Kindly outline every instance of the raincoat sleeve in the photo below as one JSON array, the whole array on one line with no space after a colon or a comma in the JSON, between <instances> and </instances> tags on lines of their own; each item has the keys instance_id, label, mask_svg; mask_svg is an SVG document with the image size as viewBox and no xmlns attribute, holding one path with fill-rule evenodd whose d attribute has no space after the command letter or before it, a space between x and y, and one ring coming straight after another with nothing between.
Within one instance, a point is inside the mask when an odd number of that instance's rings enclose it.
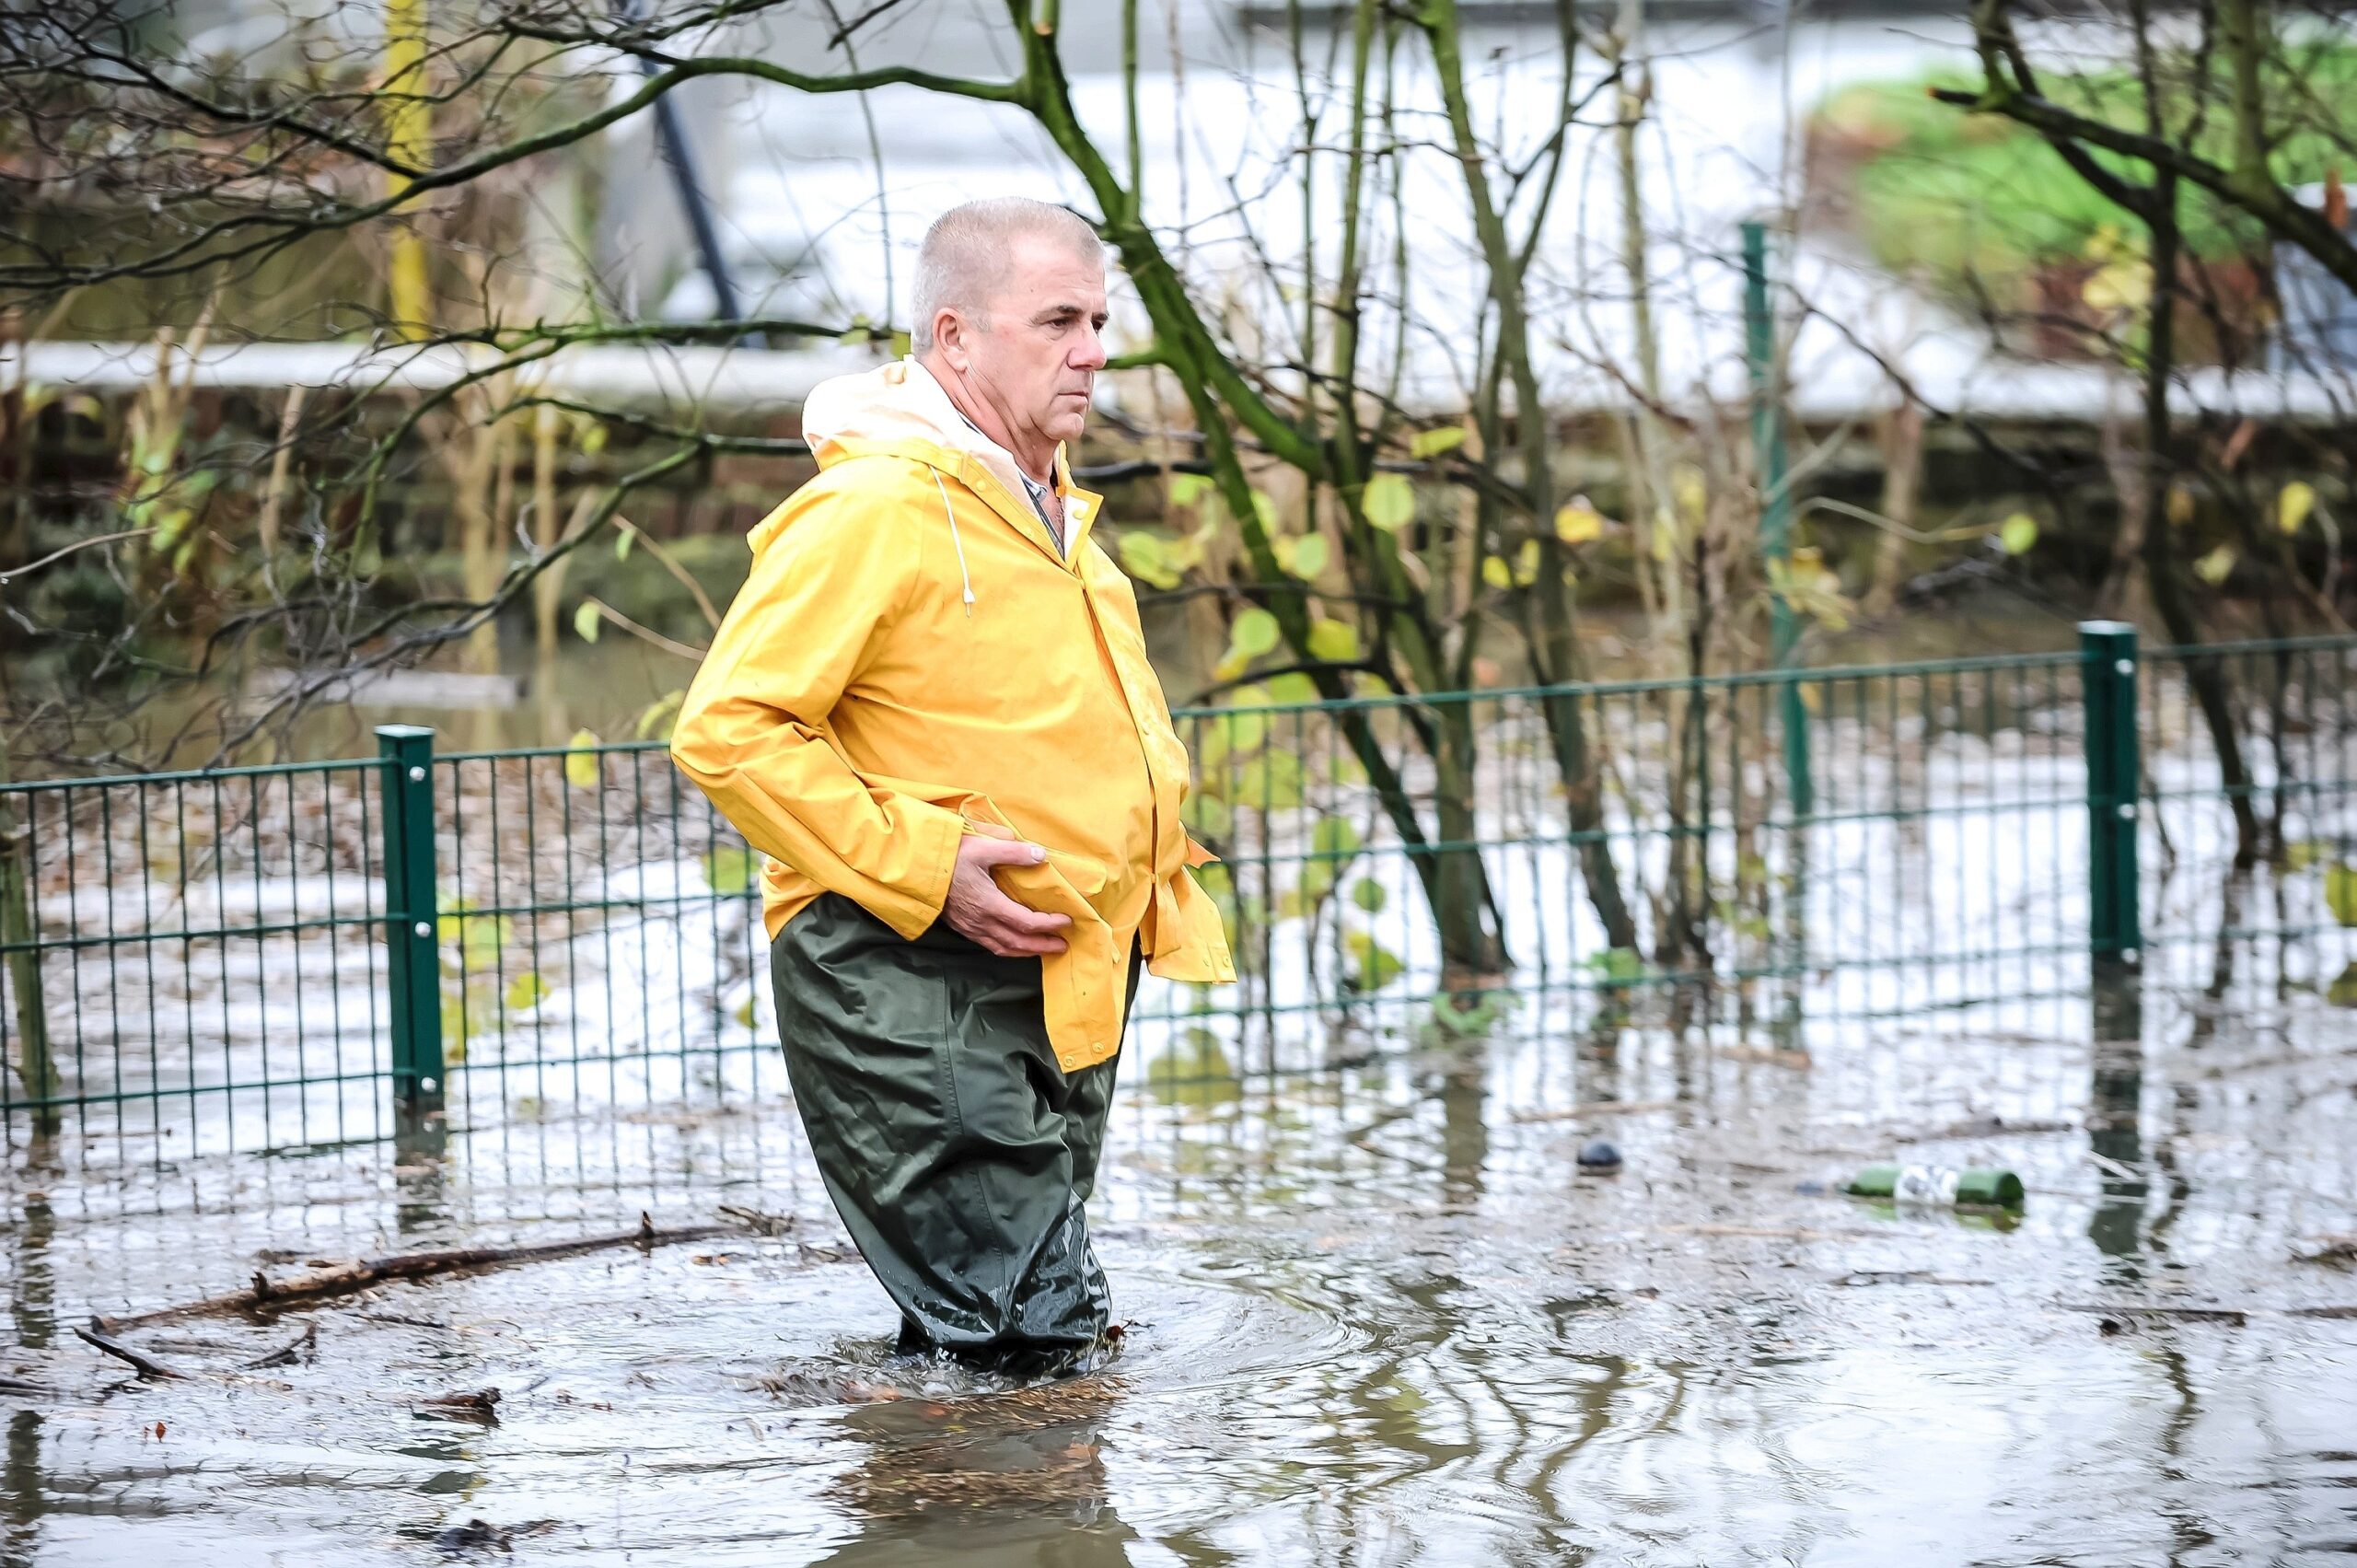
<instances>
[{"instance_id":1,"label":"raincoat sleeve","mask_svg":"<svg viewBox=\"0 0 2357 1568\"><path fill-rule=\"evenodd\" d=\"M756 850L803 874L821 889L845 895L911 940L932 924L943 907L964 829L960 813L868 782L837 749L828 726L829 713L860 674L905 598L917 572L916 552L888 508L864 505L848 494L814 484L753 531L755 560L687 694L673 730L672 758Z\"/></svg>"}]
</instances>

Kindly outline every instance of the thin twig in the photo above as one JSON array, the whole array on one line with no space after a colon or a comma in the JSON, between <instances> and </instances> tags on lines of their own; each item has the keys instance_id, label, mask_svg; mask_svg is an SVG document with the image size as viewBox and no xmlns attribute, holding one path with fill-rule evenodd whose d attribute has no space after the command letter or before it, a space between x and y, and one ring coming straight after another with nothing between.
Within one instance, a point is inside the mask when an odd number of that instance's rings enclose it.
<instances>
[{"instance_id":1,"label":"thin twig","mask_svg":"<svg viewBox=\"0 0 2357 1568\"><path fill-rule=\"evenodd\" d=\"M156 1360L109 1335L105 1330L111 1326L105 1318L94 1318L88 1327L76 1326L73 1330L77 1337L99 1350L131 1365L142 1378L184 1379L188 1375Z\"/></svg>"}]
</instances>

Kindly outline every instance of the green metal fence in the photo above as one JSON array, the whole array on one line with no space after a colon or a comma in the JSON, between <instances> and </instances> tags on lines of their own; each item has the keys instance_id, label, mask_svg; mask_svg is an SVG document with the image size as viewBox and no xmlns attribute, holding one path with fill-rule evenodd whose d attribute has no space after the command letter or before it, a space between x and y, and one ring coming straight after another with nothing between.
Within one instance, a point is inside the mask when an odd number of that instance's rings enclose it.
<instances>
[{"instance_id":1,"label":"green metal fence","mask_svg":"<svg viewBox=\"0 0 2357 1568\"><path fill-rule=\"evenodd\" d=\"M1239 701L1178 715L1199 772L1190 825L1224 857L1204 879L1227 913L1242 974L1233 988L1146 984L1133 1016L1132 1079L1166 1088L1324 1067L1480 1031L1513 1011L1562 1032L1658 1005L1795 1051L1825 1025L2089 993L2224 939L2270 943L2283 985L2357 993L2357 639L2316 639L2140 654L2131 629L2096 624L2072 651L1888 666L1299 704ZM781 1090L752 854L654 744L437 755L429 731L388 727L377 760L14 785L0 791L0 1027L9 1138L51 1133L91 1157L152 1157L377 1139L419 1115L477 1127L598 1106L656 1118L687 1107L742 1107ZM2222 768L2202 712L2211 674L2241 744L2242 772Z\"/></svg>"}]
</instances>

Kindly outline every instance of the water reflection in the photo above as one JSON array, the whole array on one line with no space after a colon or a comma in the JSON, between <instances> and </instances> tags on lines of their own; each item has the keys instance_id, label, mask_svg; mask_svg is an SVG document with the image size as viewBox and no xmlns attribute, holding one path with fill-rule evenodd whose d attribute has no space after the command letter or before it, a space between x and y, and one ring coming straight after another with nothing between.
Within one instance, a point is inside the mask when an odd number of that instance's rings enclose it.
<instances>
[{"instance_id":1,"label":"water reflection","mask_svg":"<svg viewBox=\"0 0 2357 1568\"><path fill-rule=\"evenodd\" d=\"M830 1492L859 1521L858 1533L820 1560L831 1565L961 1562L989 1568L1036 1563L1053 1568L1124 1568L1138 1535L1113 1508L1104 1456L1109 1414L1120 1397L1118 1377L1097 1375L1010 1394L940 1401L911 1399L868 1404L846 1414L842 1426L865 1451Z\"/></svg>"},{"instance_id":2,"label":"water reflection","mask_svg":"<svg viewBox=\"0 0 2357 1568\"><path fill-rule=\"evenodd\" d=\"M2357 1399L2357 1323L2255 1314L2243 1328L2159 1320L2108 1336L2067 1303L2106 1300L2340 1301L2347 1278L2288 1261L2301 1226L2348 1224L2347 1016L2305 995L2279 1005L2265 963L2216 964L2206 944L2089 1002L2029 999L1817 1028L1805 1052L1766 1050L1773 982L1747 1018L1738 981L1680 1010L1647 995L1525 1000L1484 1032L1407 1018L1376 1061L1346 1072L1267 1075L1245 1046L1176 1031L1140 1049L1097 1208L1118 1309L1135 1335L1104 1373L1028 1391L901 1376L886 1361L892 1309L842 1243L784 1105L741 1116L545 1121L491 1134L418 1125L391 1141L299 1160L191 1163L151 1185L21 1169L6 1254L17 1365L64 1389L110 1389L99 1410L15 1409L0 1482L0 1557L245 1565L283 1531L284 1561L337 1561L389 1539L425 1544L470 1520L589 1559L761 1563L1582 1562L2014 1561L2036 1539L2059 1562L2201 1561L2202 1542L2234 1539L2261 1556L2348 1533L2346 1411ZM244 1374L286 1330L218 1318L154 1335L150 1346L207 1374L186 1384L137 1384L56 1333L55 1323L237 1285L265 1247L338 1258L475 1234L518 1238L711 1217L720 1202L796 1217L778 1234L498 1270L321 1308L317 1360ZM2033 1191L2018 1226L1871 1208L1833 1191L1857 1164L1898 1152L1943 1163L2012 1165ZM497 1427L419 1423L415 1399L490 1385L504 1390ZM1625 1155L1619 1179L1582 1179L1573 1154L1601 1134ZM168 1452L137 1436L155 1419L171 1423ZM1327 1047L1362 1051L1371 1022Z\"/></svg>"}]
</instances>

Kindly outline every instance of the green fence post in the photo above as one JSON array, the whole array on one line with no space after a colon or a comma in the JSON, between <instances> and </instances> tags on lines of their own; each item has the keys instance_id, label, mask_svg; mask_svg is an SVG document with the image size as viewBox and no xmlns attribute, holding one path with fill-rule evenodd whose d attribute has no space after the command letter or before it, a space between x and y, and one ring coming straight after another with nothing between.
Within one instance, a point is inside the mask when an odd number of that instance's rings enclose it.
<instances>
[{"instance_id":1,"label":"green fence post","mask_svg":"<svg viewBox=\"0 0 2357 1568\"><path fill-rule=\"evenodd\" d=\"M51 1135L60 1130L62 1086L51 1048L39 942L40 931L34 905L35 855L29 825L18 828L9 800L0 796L0 938L10 945L6 967L15 1003L17 1052L15 1069L32 1105L35 1132ZM5 756L0 756L0 783L6 783Z\"/></svg>"},{"instance_id":2,"label":"green fence post","mask_svg":"<svg viewBox=\"0 0 2357 1568\"><path fill-rule=\"evenodd\" d=\"M2134 626L2115 621L2080 623L2088 812L2089 935L2092 953L2099 963L2137 964L2142 945L2139 898L2138 819L2141 777L2138 724L2138 638Z\"/></svg>"},{"instance_id":3,"label":"green fence post","mask_svg":"<svg viewBox=\"0 0 2357 1568\"><path fill-rule=\"evenodd\" d=\"M1761 502L1760 549L1771 585L1772 668L1789 668L1799 636L1798 620L1787 592L1791 557L1791 502L1786 447L1774 375L1774 330L1768 286L1766 226L1749 219L1741 225L1745 272L1746 354L1752 401L1751 415L1753 451ZM1780 689L1780 719L1792 816L1805 819L1815 812L1809 720L1798 681L1786 681Z\"/></svg>"},{"instance_id":4,"label":"green fence post","mask_svg":"<svg viewBox=\"0 0 2357 1568\"><path fill-rule=\"evenodd\" d=\"M438 1109L442 1105L444 1071L439 979L433 782L433 729L415 726L381 726L377 730L384 767L383 871L390 993L391 1067L396 1111L414 1113Z\"/></svg>"}]
</instances>

